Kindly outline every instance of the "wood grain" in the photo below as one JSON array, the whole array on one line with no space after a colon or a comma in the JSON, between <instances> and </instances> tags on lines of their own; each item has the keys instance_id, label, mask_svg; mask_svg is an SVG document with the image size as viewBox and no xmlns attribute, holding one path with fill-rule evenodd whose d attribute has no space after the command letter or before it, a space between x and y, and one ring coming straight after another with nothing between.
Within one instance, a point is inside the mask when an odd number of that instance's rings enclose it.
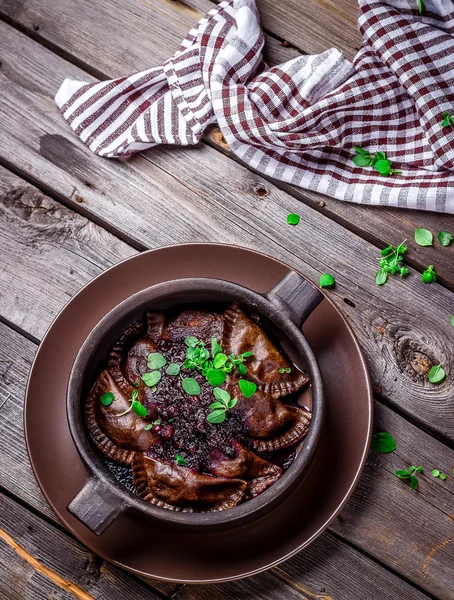
<instances>
[{"instance_id":1,"label":"wood grain","mask_svg":"<svg viewBox=\"0 0 454 600\"><path fill-rule=\"evenodd\" d=\"M454 440L454 389L450 367L454 351L454 332L447 315L454 313L454 295L436 284L428 286L422 283L418 274L412 271L407 279L394 278L382 288L376 286L374 279L379 253L378 249L221 154L204 145L191 148L160 148L127 161L111 161L94 156L68 130L53 104L50 90L66 74L85 76L76 68L8 26L1 25L0 46L4 62L0 76L6 84L1 98L0 156L75 207L141 248L162 246L178 242L201 241L231 242L265 251L293 265L314 280L327 269L336 277L337 286L329 295L349 319L365 351L375 386L386 399L426 427L447 439ZM14 323L25 322L29 306L14 278L5 288L0 314ZM447 380L438 386L427 381L428 367L441 362L447 366ZM5 209L8 230L24 231L23 218L19 213L14 219ZM286 214L297 211L302 218L297 228L286 225ZM12 236L6 250L10 255L6 262L14 263L17 253ZM46 309L56 314L62 304L51 300ZM35 336L44 323L35 321L28 332ZM6 298L18 298L14 306ZM428 294L431 302L430 312L427 307Z\"/></svg>"},{"instance_id":2,"label":"wood grain","mask_svg":"<svg viewBox=\"0 0 454 600\"><path fill-rule=\"evenodd\" d=\"M144 600L158 600L159 596L137 579L99 559L71 537L34 515L12 500L0 494L0 596L6 600L47 599L52 597L62 599L94 600L103 598L110 600L122 600L129 598Z\"/></svg>"},{"instance_id":3,"label":"wood grain","mask_svg":"<svg viewBox=\"0 0 454 600\"><path fill-rule=\"evenodd\" d=\"M59 10L55 12L53 0L31 0L19 3L14 0L0 0L0 11L40 40L52 46L101 77L119 76L126 72L148 68L157 64L172 54L195 21L214 5L208 0L191 0L184 2L169 0L132 0L126 3L119 0L75 3L70 0L59 0ZM347 55L352 55L360 42L356 28L357 0L290 0L286 2L284 19L281 5L271 0L258 0L258 7L265 26L277 35L309 53L317 53L332 45L343 48L347 39L352 38ZM273 182L277 186L376 245L383 247L391 243L397 244L406 239L412 240L414 229L422 226L431 229L435 234L442 229L454 232L454 216L382 207L363 206L339 201L283 183ZM408 258L409 263L422 272L430 264L434 264L441 282L454 291L454 245L444 249L436 241L433 248L423 248L414 244ZM268 34L266 42L266 58L273 64L285 61L299 54L295 49ZM218 129L214 127L207 134L204 140L218 150L230 153ZM96 19L91 18L94 10L100 17L101 28ZM341 41L332 31L340 31Z\"/></svg>"},{"instance_id":4,"label":"wood grain","mask_svg":"<svg viewBox=\"0 0 454 600\"><path fill-rule=\"evenodd\" d=\"M436 480L421 483L421 491L409 496L408 491L389 471L395 465L389 460L395 460L401 466L400 459L385 454L378 458L373 455L368 470L375 470L374 476L367 474L338 520L331 528L352 544L373 553L379 559L386 557L388 564L409 578L420 578L422 587L430 591L449 591L450 579L444 576L452 563L452 548L447 546L433 556L430 566L424 577L417 571L423 568L428 547L439 543L441 534L447 536L445 513L452 504L445 487L452 486L451 478L444 485L445 495L433 493L427 497L432 485L440 485ZM358 553L341 544L330 534L325 534L308 549L267 574L257 576L250 580L218 586L191 587L177 592L184 598L237 598L240 590L244 590L245 597L255 589L256 597L267 598L281 597L294 599L296 591L307 594L307 598L330 598L352 600L348 593L352 583L345 573L355 574L355 585L364 593L357 598L374 598L375 586L367 587L367 581L382 580L378 590L385 585L387 593L376 598L412 598L410 591L419 597L416 592ZM6 403L0 411L0 487L6 489L54 522L56 518L43 499L27 460L22 431L22 406L26 377L35 348L34 344L0 323L0 361L11 361L13 367L0 372L0 395L5 398L8 393L13 393L13 400ZM396 437L401 455L415 457L446 468L453 459L453 453L427 435L415 429L410 436L406 433L408 424L390 410L377 407L384 414L381 420ZM178 587L153 581L152 585L163 591L176 591ZM17 529L7 530L0 518L0 525L23 547L23 539L16 536ZM419 531L421 515L431 525L430 529ZM401 517L402 503L408 507L409 519ZM419 447L426 447L425 457L417 457ZM40 532L36 532L36 544L39 549L42 538ZM376 487L383 492L379 503L376 498ZM91 564L102 565L87 552ZM416 553L414 548L422 538L424 543ZM276 578L289 585L289 589L277 583ZM412 527L408 527L408 521L413 515ZM414 506L420 506L420 512L414 512ZM386 504L386 510L382 509L382 499ZM372 490L370 478L376 483Z\"/></svg>"}]
</instances>

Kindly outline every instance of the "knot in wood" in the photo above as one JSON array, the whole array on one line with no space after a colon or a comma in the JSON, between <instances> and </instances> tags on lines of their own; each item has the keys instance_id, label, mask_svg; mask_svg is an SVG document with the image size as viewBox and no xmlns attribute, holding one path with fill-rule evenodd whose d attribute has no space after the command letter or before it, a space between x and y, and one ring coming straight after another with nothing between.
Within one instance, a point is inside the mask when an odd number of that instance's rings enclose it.
<instances>
[{"instance_id":1,"label":"knot in wood","mask_svg":"<svg viewBox=\"0 0 454 600\"><path fill-rule=\"evenodd\" d=\"M426 379L431 367L433 363L430 350L423 349L419 341L407 336L401 336L396 342L394 349L396 353L396 360L399 367L402 372L406 372L409 377L416 381Z\"/></svg>"},{"instance_id":2,"label":"knot in wood","mask_svg":"<svg viewBox=\"0 0 454 600\"><path fill-rule=\"evenodd\" d=\"M253 189L257 197L262 198L263 198L269 195L269 192L267 188L261 184L257 185L253 188Z\"/></svg>"}]
</instances>

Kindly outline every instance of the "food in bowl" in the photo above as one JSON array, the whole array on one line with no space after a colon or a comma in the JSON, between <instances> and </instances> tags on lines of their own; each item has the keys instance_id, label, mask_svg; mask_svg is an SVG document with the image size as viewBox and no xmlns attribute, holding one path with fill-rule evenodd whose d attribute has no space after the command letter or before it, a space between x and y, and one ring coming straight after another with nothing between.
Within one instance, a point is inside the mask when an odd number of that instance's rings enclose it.
<instances>
[{"instance_id":1,"label":"food in bowl","mask_svg":"<svg viewBox=\"0 0 454 600\"><path fill-rule=\"evenodd\" d=\"M107 368L99 375L90 392L85 405L86 424L91 438L104 457L132 468L132 483L137 494L153 505L175 511L206 512L226 510L257 496L277 481L289 463L282 464L282 455L288 456L307 434L312 412L295 404L295 394L310 384L307 375L290 362L265 333L258 316L246 314L236 303L221 312L209 310L148 311L142 320L131 325L113 346L107 359Z\"/></svg>"}]
</instances>

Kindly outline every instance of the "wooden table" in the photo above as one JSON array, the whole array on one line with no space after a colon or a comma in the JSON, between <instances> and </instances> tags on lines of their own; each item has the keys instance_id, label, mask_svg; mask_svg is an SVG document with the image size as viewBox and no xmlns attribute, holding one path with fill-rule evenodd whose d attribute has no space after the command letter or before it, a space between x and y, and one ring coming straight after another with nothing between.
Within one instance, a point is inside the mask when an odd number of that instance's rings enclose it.
<instances>
[{"instance_id":1,"label":"wooden table","mask_svg":"<svg viewBox=\"0 0 454 600\"><path fill-rule=\"evenodd\" d=\"M454 598L454 330L447 315L454 313L454 247L421 248L412 241L415 226L454 232L454 217L343 203L263 178L234 160L218 129L214 126L196 148L156 148L125 162L94 157L67 128L52 99L64 77L86 80L111 77L159 64L172 54L193 23L214 5L208 0L0 0L0 372L0 597L7 599L154 599L161 598L225 600L236 598L334 600ZM330 295L345 314L359 338L367 358L376 396L375 429L389 431L398 443L393 454L370 453L367 467L350 502L326 533L304 551L278 567L247 580L220 585L184 586L137 579L101 561L64 531L44 499L31 472L25 448L22 418L24 389L31 362L45 330L64 304L84 285L109 266L144 249L191 241L230 242L262 250L295 266L316 282L320 273L330 271L338 283ZM303 52L316 53L334 45L352 59L361 41L356 29L356 0L257 0L267 35L267 59L275 64ZM380 248L407 239L410 273L406 280L395 277L381 288L373 281ZM418 491L414 492L394 476L395 470L412 464L425 466ZM448 378L441 385L431 385L426 376L431 364L444 363ZM427 287L419 275L429 264L435 265L440 281ZM286 215L294 211L303 217L297 228L286 225ZM430 477L435 466L449 475L446 481Z\"/></svg>"}]
</instances>

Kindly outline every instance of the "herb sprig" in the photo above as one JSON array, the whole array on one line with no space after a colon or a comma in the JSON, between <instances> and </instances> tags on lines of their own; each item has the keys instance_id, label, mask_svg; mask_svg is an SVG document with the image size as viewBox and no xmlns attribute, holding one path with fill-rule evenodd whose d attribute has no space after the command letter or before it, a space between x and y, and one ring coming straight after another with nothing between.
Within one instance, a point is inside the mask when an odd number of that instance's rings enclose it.
<instances>
[{"instance_id":1,"label":"herb sprig","mask_svg":"<svg viewBox=\"0 0 454 600\"><path fill-rule=\"evenodd\" d=\"M202 374L213 387L220 386L225 382L227 374L237 369L240 375L247 375L247 368L245 364L246 359L252 356L253 352L246 352L236 356L232 354L228 356L224 353L222 347L215 338L212 339L211 348L211 358L208 350L205 346L204 342L193 336L190 336L184 340L188 347L186 353L186 358L182 366L186 369L194 369L199 370Z\"/></svg>"},{"instance_id":2,"label":"herb sprig","mask_svg":"<svg viewBox=\"0 0 454 600\"><path fill-rule=\"evenodd\" d=\"M209 407L212 411L207 415L207 421L213 424L218 424L224 422L226 418L227 412L237 404L238 400L236 397L232 399L227 391L220 388L216 388L213 390L216 402L212 403Z\"/></svg>"},{"instance_id":3,"label":"herb sprig","mask_svg":"<svg viewBox=\"0 0 454 600\"><path fill-rule=\"evenodd\" d=\"M418 486L418 480L416 475L423 472L423 467L421 466L417 467L415 466L411 466L406 470L397 470L395 473L396 477L403 480L410 485L412 491L416 490Z\"/></svg>"},{"instance_id":4,"label":"herb sprig","mask_svg":"<svg viewBox=\"0 0 454 600\"><path fill-rule=\"evenodd\" d=\"M370 153L369 151L359 147L354 146L354 148L357 153L353 160L354 164L361 167L370 166L374 168L382 176L390 176L402 172L399 170L392 169L392 164L387 158L385 152L377 152L375 155Z\"/></svg>"},{"instance_id":5,"label":"herb sprig","mask_svg":"<svg viewBox=\"0 0 454 600\"><path fill-rule=\"evenodd\" d=\"M439 469L434 469L431 471L431 475L435 478L438 478L444 481L447 477L446 474L442 473Z\"/></svg>"},{"instance_id":6,"label":"herb sprig","mask_svg":"<svg viewBox=\"0 0 454 600\"><path fill-rule=\"evenodd\" d=\"M127 401L131 403L128 409L121 413L115 415L116 417L120 417L125 415L132 410L139 416L143 418L148 415L148 411L144 405L138 400L138 396L139 392L136 388L132 393L131 398Z\"/></svg>"},{"instance_id":7,"label":"herb sprig","mask_svg":"<svg viewBox=\"0 0 454 600\"><path fill-rule=\"evenodd\" d=\"M422 282L426 283L426 284L434 282L437 280L437 274L434 269L433 265L429 265L427 269L423 271L422 276L421 275Z\"/></svg>"},{"instance_id":8,"label":"herb sprig","mask_svg":"<svg viewBox=\"0 0 454 600\"><path fill-rule=\"evenodd\" d=\"M402 265L403 258L407 249L405 245L405 240L395 248L392 244L380 251L381 257L379 260L380 268L376 274L376 283L380 286L386 283L389 274L398 274L402 277L408 276L408 268Z\"/></svg>"}]
</instances>

